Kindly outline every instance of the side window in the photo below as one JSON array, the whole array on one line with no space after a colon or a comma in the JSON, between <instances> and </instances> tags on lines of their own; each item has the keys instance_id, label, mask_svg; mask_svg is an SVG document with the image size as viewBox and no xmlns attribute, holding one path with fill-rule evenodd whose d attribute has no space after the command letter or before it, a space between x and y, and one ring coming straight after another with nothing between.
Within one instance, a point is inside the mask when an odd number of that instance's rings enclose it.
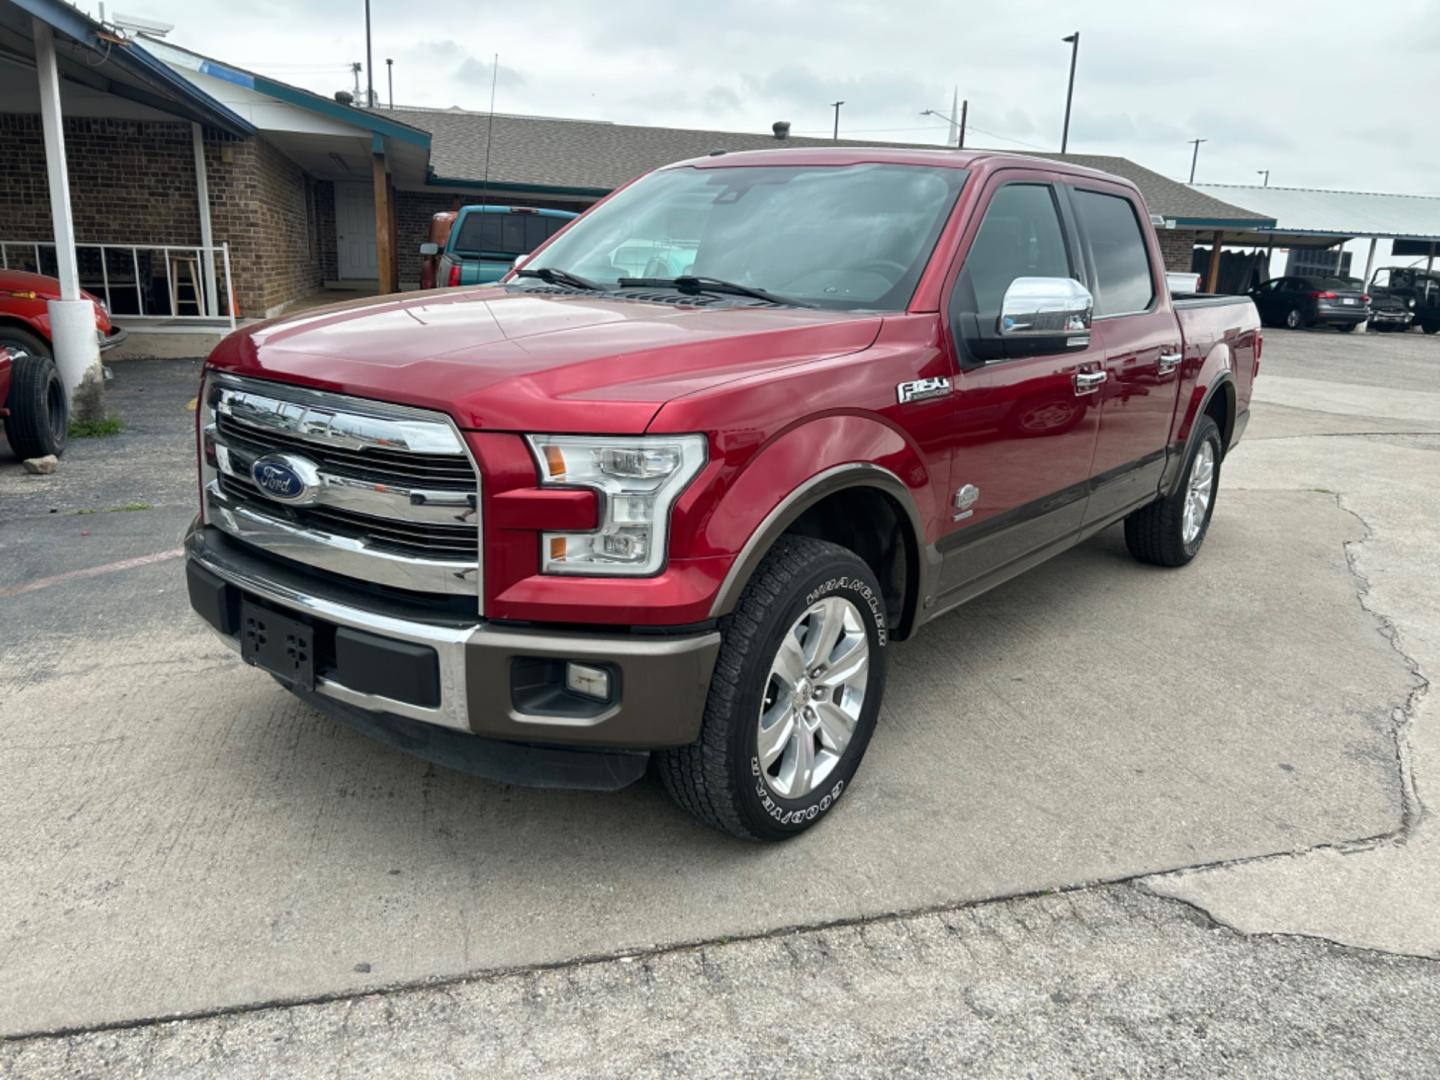
<instances>
[{"instance_id":1,"label":"side window","mask_svg":"<svg viewBox=\"0 0 1440 1080\"><path fill-rule=\"evenodd\" d=\"M1016 278L1030 276L1069 278L1073 276L1056 203L1051 186L1040 184L1011 184L1000 188L992 198L967 256L961 280L961 288L968 288L973 294L964 300L974 303L973 309L983 320L997 318L1005 292Z\"/></svg>"},{"instance_id":2,"label":"side window","mask_svg":"<svg viewBox=\"0 0 1440 1080\"><path fill-rule=\"evenodd\" d=\"M1095 296L1095 316L1143 312L1150 307L1155 295L1152 270L1143 234L1132 202L1124 197L1077 189L1073 194L1076 213L1089 243L1096 269Z\"/></svg>"}]
</instances>

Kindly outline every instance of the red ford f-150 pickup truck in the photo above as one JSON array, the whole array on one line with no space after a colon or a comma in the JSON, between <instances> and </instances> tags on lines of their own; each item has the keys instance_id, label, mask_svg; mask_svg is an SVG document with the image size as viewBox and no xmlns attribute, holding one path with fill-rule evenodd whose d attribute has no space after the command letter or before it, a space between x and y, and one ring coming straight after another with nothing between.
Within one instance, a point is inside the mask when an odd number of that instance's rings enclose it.
<instances>
[{"instance_id":1,"label":"red ford f-150 pickup truck","mask_svg":"<svg viewBox=\"0 0 1440 1080\"><path fill-rule=\"evenodd\" d=\"M783 839L812 825L841 799L877 726L891 644L991 587L1119 521L1138 560L1178 567L1198 554L1212 515L1221 464L1244 430L1261 344L1257 314L1247 298L1172 298L1144 201L1128 181L1062 163L984 152L792 148L711 156L657 170L598 203L497 286L364 301L271 322L228 337L209 357L198 415L201 515L187 537L191 605L243 656L318 708L419 755L482 775L540 785L618 788L640 777L652 758L674 798L703 821L743 837Z\"/></svg>"}]
</instances>

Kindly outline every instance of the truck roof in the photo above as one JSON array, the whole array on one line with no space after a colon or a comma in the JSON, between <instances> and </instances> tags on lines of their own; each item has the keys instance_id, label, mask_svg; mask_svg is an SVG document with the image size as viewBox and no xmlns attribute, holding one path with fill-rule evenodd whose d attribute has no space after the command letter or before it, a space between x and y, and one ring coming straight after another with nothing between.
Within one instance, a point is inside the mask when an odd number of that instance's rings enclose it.
<instances>
[{"instance_id":1,"label":"truck roof","mask_svg":"<svg viewBox=\"0 0 1440 1080\"><path fill-rule=\"evenodd\" d=\"M706 156L676 162L663 168L694 167L703 168L793 165L829 165L836 166L873 163L919 165L991 171L1002 168L1032 168L1080 176L1103 178L1134 188L1133 182L1114 174L1034 154L981 150L903 148L891 146L796 147L731 152L718 150Z\"/></svg>"}]
</instances>

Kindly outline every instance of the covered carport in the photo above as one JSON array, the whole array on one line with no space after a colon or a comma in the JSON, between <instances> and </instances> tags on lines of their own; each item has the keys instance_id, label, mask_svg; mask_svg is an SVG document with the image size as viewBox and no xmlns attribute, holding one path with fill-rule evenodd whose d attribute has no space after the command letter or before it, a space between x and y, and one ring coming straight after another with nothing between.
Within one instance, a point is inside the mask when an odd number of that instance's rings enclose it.
<instances>
[{"instance_id":1,"label":"covered carport","mask_svg":"<svg viewBox=\"0 0 1440 1080\"><path fill-rule=\"evenodd\" d=\"M189 121L194 138L194 162L208 303L216 305L217 290L202 139L202 124L236 136L254 135L254 128L113 31L60 0L0 0L0 97L6 104L5 111L39 111L43 133L46 177L60 299L49 302L53 355L77 419L94 419L103 414L102 379L93 307L81 294L64 122L69 116L152 118Z\"/></svg>"},{"instance_id":2,"label":"covered carport","mask_svg":"<svg viewBox=\"0 0 1440 1080\"><path fill-rule=\"evenodd\" d=\"M1424 259L1427 270L1432 268L1440 247L1440 197L1297 188L1208 184L1191 186L1202 193L1244 205L1274 220L1273 227L1223 233L1222 244L1279 249L1329 249L1357 240L1369 240L1363 278L1368 284L1374 271L1379 240L1390 240L1392 256L1409 260Z\"/></svg>"}]
</instances>

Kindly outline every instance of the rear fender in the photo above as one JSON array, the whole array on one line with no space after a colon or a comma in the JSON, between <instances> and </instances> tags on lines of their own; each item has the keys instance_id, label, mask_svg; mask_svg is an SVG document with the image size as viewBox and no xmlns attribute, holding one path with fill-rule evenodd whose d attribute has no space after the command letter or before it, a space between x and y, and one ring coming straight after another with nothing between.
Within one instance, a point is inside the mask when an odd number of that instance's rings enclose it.
<instances>
[{"instance_id":1,"label":"rear fender","mask_svg":"<svg viewBox=\"0 0 1440 1080\"><path fill-rule=\"evenodd\" d=\"M1184 463L1188 458L1199 418L1204 415L1217 394L1227 395L1228 413L1232 426L1236 412L1236 383L1233 370L1234 356L1228 344L1220 342L1214 345L1200 364L1193 382L1182 383L1162 486L1163 493L1173 493L1180 480ZM1222 445L1227 445L1228 432L1222 432Z\"/></svg>"},{"instance_id":2,"label":"rear fender","mask_svg":"<svg viewBox=\"0 0 1440 1080\"><path fill-rule=\"evenodd\" d=\"M929 472L921 455L898 431L875 419L854 414L822 418L793 428L775 439L749 461L716 506L705 531L707 548L736 554L712 605L711 617L728 615L770 547L809 509L840 490L865 487L880 491L895 503L908 527L907 548L924 584L933 550L927 539L926 522L935 519L929 509L935 495Z\"/></svg>"}]
</instances>

